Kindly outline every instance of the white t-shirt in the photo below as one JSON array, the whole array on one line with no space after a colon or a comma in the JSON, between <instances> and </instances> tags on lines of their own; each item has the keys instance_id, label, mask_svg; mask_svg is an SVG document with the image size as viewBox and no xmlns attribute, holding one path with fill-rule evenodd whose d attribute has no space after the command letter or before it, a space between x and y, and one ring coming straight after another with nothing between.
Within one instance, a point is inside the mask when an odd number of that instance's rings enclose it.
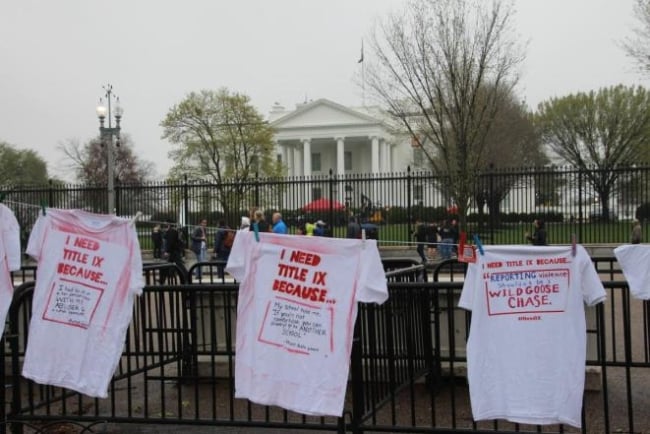
<instances>
[{"instance_id":1,"label":"white t-shirt","mask_svg":"<svg viewBox=\"0 0 650 434\"><path fill-rule=\"evenodd\" d=\"M13 211L3 204L0 204L0 229L1 233L0 246L0 337L2 334L6 318L13 296L14 287L11 275L11 271L20 271L21 264L20 228Z\"/></svg>"},{"instance_id":2,"label":"white t-shirt","mask_svg":"<svg viewBox=\"0 0 650 434\"><path fill-rule=\"evenodd\" d=\"M592 305L603 301L607 295L585 248L576 245L576 257L571 256L571 246L484 246L485 255L478 255L478 262L469 266L458 306L473 311L467 347L468 378L473 416L476 421L490 419L506 419L515 423L544 424L566 423L580 428L586 357L586 326L584 304Z\"/></svg>"},{"instance_id":3,"label":"white t-shirt","mask_svg":"<svg viewBox=\"0 0 650 434\"><path fill-rule=\"evenodd\" d=\"M240 283L238 302L236 345L235 396L266 405L275 405L308 415L342 415L347 383L354 325L357 314L357 302L382 303L388 298L386 279L375 240L362 240L279 235L270 233L259 233L260 241L256 242L254 232L243 231L237 234L226 268Z\"/></svg>"},{"instance_id":4,"label":"white t-shirt","mask_svg":"<svg viewBox=\"0 0 650 434\"><path fill-rule=\"evenodd\" d=\"M22 375L39 383L65 387L95 397L106 397L108 385L121 356L127 329L132 316L134 296L140 294L144 283L142 275L142 262L137 234L129 221L115 216L93 214L78 210L48 209L45 216L39 217L29 238L27 252L38 261L38 276L33 298L33 308Z\"/></svg>"},{"instance_id":5,"label":"white t-shirt","mask_svg":"<svg viewBox=\"0 0 650 434\"><path fill-rule=\"evenodd\" d=\"M614 253L626 279L632 296L638 299L646 300L650 299L650 245L635 244L633 245L626 245L620 246L614 249Z\"/></svg>"}]
</instances>

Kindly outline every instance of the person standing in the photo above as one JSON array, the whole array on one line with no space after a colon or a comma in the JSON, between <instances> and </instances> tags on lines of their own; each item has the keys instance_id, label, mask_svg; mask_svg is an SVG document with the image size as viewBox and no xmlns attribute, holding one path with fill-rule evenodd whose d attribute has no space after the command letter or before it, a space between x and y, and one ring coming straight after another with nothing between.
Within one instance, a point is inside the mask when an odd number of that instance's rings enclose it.
<instances>
[{"instance_id":1,"label":"person standing","mask_svg":"<svg viewBox=\"0 0 650 434\"><path fill-rule=\"evenodd\" d=\"M315 223L315 227L313 233L314 236L326 236L326 224L323 220L319 220Z\"/></svg>"},{"instance_id":2,"label":"person standing","mask_svg":"<svg viewBox=\"0 0 650 434\"><path fill-rule=\"evenodd\" d=\"M428 256L432 259L435 259L438 248L439 238L439 230L437 222L431 222L430 224L426 225L425 230L426 228L426 240L428 244L427 249Z\"/></svg>"},{"instance_id":3,"label":"person standing","mask_svg":"<svg viewBox=\"0 0 650 434\"><path fill-rule=\"evenodd\" d=\"M191 240L191 250L195 253L197 262L203 262L206 260L207 244L207 235L206 231L207 221L206 219L202 219L199 226L196 227L192 233ZM197 266L194 273L195 277L200 279L202 275L202 271L200 266Z\"/></svg>"},{"instance_id":4,"label":"person standing","mask_svg":"<svg viewBox=\"0 0 650 434\"><path fill-rule=\"evenodd\" d=\"M168 261L168 262L176 264L181 270L186 270L183 261L183 253L184 247L179 232L176 228L173 221L168 220L164 236L163 251L164 251L163 255ZM160 275L160 283L164 284L169 274L169 269L162 269Z\"/></svg>"},{"instance_id":5,"label":"person standing","mask_svg":"<svg viewBox=\"0 0 650 434\"><path fill-rule=\"evenodd\" d=\"M282 219L282 217L281 213L277 212L275 212L272 217L272 218L273 225L272 232L278 234L286 234L288 233L288 229L286 225Z\"/></svg>"},{"instance_id":6,"label":"person standing","mask_svg":"<svg viewBox=\"0 0 650 434\"><path fill-rule=\"evenodd\" d=\"M451 259L453 249L454 239L453 229L449 220L445 220L444 224L442 226L439 230L439 234L441 239L440 242L439 251L442 259L445 260Z\"/></svg>"},{"instance_id":7,"label":"person standing","mask_svg":"<svg viewBox=\"0 0 650 434\"><path fill-rule=\"evenodd\" d=\"M254 231L254 225L257 224L258 230L260 232L269 232L269 225L265 218L264 213L260 210L255 210L253 214L253 218L251 224L249 228L250 231Z\"/></svg>"},{"instance_id":8,"label":"person standing","mask_svg":"<svg viewBox=\"0 0 650 434\"><path fill-rule=\"evenodd\" d=\"M425 253L425 246L427 239L426 228L423 222L419 219L417 219L415 225L413 233L414 238L417 244L416 250L421 260L421 264L426 264L427 260Z\"/></svg>"},{"instance_id":9,"label":"person standing","mask_svg":"<svg viewBox=\"0 0 650 434\"><path fill-rule=\"evenodd\" d=\"M242 216L241 219L240 226L239 230L249 230L250 224L250 218L245 216Z\"/></svg>"},{"instance_id":10,"label":"person standing","mask_svg":"<svg viewBox=\"0 0 650 434\"><path fill-rule=\"evenodd\" d=\"M349 222L347 227L347 231L346 238L353 239L360 239L361 237L361 227L357 220L357 218L353 216L349 217Z\"/></svg>"},{"instance_id":11,"label":"person standing","mask_svg":"<svg viewBox=\"0 0 650 434\"><path fill-rule=\"evenodd\" d=\"M457 255L458 253L458 246L460 234L459 232L458 223L456 219L452 219L450 224L451 230L452 246L452 250L453 254Z\"/></svg>"},{"instance_id":12,"label":"person standing","mask_svg":"<svg viewBox=\"0 0 650 434\"><path fill-rule=\"evenodd\" d=\"M214 251L216 259L221 262L217 265L218 277L222 279L224 276L224 269L229 257L234 239L235 231L226 224L224 220L219 220L218 227L215 237Z\"/></svg>"},{"instance_id":13,"label":"person standing","mask_svg":"<svg viewBox=\"0 0 650 434\"><path fill-rule=\"evenodd\" d=\"M547 240L547 235L543 220L539 219L534 219L534 230L532 236L528 233L526 233L526 237L533 245L538 246L544 246L548 245Z\"/></svg>"},{"instance_id":14,"label":"person standing","mask_svg":"<svg viewBox=\"0 0 650 434\"><path fill-rule=\"evenodd\" d=\"M633 225L631 236L631 243L634 244L639 244L641 243L642 235L642 228L639 220L635 220L634 224Z\"/></svg>"},{"instance_id":15,"label":"person standing","mask_svg":"<svg viewBox=\"0 0 650 434\"><path fill-rule=\"evenodd\" d=\"M163 241L163 234L161 230L161 226L157 224L153 227L151 236L153 244L153 259L161 259L162 255Z\"/></svg>"}]
</instances>

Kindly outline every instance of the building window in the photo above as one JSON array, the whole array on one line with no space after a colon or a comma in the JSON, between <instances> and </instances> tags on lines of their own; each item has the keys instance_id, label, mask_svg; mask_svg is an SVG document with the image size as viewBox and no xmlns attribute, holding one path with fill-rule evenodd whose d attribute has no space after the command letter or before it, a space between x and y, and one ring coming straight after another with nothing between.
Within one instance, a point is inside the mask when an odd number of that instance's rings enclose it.
<instances>
[{"instance_id":1,"label":"building window","mask_svg":"<svg viewBox=\"0 0 650 434\"><path fill-rule=\"evenodd\" d=\"M352 169L352 152L351 152L348 151L344 153L344 170L347 171L351 171Z\"/></svg>"},{"instance_id":2,"label":"building window","mask_svg":"<svg viewBox=\"0 0 650 434\"><path fill-rule=\"evenodd\" d=\"M322 196L322 191L320 187L313 187L312 190L312 200L317 200L321 198Z\"/></svg>"},{"instance_id":3,"label":"building window","mask_svg":"<svg viewBox=\"0 0 650 434\"><path fill-rule=\"evenodd\" d=\"M280 164L282 164L282 154L277 154L277 162Z\"/></svg>"},{"instance_id":4,"label":"building window","mask_svg":"<svg viewBox=\"0 0 650 434\"><path fill-rule=\"evenodd\" d=\"M312 153L311 157L312 167L312 171L315 172L320 172L321 170L321 154L319 153Z\"/></svg>"}]
</instances>

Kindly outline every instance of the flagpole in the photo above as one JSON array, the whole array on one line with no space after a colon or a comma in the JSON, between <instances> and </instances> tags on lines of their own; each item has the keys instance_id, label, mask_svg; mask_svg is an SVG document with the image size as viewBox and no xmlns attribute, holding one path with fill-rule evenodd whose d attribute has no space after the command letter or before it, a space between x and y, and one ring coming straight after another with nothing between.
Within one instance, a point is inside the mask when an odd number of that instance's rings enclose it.
<instances>
[{"instance_id":1,"label":"flagpole","mask_svg":"<svg viewBox=\"0 0 650 434\"><path fill-rule=\"evenodd\" d=\"M364 107L366 106L365 95L365 62L362 61L362 106Z\"/></svg>"},{"instance_id":2,"label":"flagpole","mask_svg":"<svg viewBox=\"0 0 650 434\"><path fill-rule=\"evenodd\" d=\"M362 77L362 106L364 107L366 106L365 99L365 67L364 56L364 52L363 37L361 40L361 54L358 63L361 63L361 67L362 69L361 73Z\"/></svg>"}]
</instances>

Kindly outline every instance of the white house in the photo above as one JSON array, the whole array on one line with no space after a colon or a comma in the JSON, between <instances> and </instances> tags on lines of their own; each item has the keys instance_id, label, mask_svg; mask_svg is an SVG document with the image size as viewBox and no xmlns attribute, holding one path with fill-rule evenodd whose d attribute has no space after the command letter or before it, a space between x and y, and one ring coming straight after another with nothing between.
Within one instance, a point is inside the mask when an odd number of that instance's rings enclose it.
<instances>
[{"instance_id":1,"label":"white house","mask_svg":"<svg viewBox=\"0 0 650 434\"><path fill-rule=\"evenodd\" d=\"M275 132L277 158L286 168L286 177L315 177L328 175L330 170L339 177L360 174L376 175L405 172L409 165L414 173L428 169L427 161L419 148L412 146L411 138L397 127L387 113L378 107L347 107L327 99L320 99L299 104L293 109L286 109L276 102L270 113L269 121ZM358 206L363 196L369 197L375 205L401 206L420 204L427 206L447 206L451 204L433 184L415 176L410 194L401 189L393 190L380 183L364 183L361 191L350 192L340 188L335 191L332 199ZM505 212L524 209L526 204L532 203L535 188L527 185L514 187L503 204ZM311 200L329 196L315 183L302 197L284 197L282 207L296 208Z\"/></svg>"},{"instance_id":2,"label":"white house","mask_svg":"<svg viewBox=\"0 0 650 434\"><path fill-rule=\"evenodd\" d=\"M292 110L287 110L278 104L273 107L269 117L272 126L276 131L275 137L278 157L287 167L287 176L311 176L328 174L330 169L337 175L368 173L376 174L405 171L408 165L412 164L413 155L408 138L395 136L385 115L377 107L352 108L341 105L326 99L320 99L298 105Z\"/></svg>"}]
</instances>

